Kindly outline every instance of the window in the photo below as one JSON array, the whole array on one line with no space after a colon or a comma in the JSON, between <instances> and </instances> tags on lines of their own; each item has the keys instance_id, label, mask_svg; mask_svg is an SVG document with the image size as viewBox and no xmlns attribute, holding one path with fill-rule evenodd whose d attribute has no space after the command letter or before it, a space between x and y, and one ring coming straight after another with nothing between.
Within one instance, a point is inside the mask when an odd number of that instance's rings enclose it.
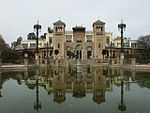
<instances>
[{"instance_id":1,"label":"window","mask_svg":"<svg viewBox=\"0 0 150 113\"><path fill-rule=\"evenodd\" d=\"M71 51L67 51L67 58L71 58Z\"/></svg>"},{"instance_id":2,"label":"window","mask_svg":"<svg viewBox=\"0 0 150 113\"><path fill-rule=\"evenodd\" d=\"M98 44L99 48L101 48L101 44L100 43Z\"/></svg>"},{"instance_id":3,"label":"window","mask_svg":"<svg viewBox=\"0 0 150 113\"><path fill-rule=\"evenodd\" d=\"M23 45L23 48L27 48L29 46L27 45L29 44L25 43L21 45Z\"/></svg>"},{"instance_id":4,"label":"window","mask_svg":"<svg viewBox=\"0 0 150 113\"><path fill-rule=\"evenodd\" d=\"M102 32L103 31L103 27L101 26L97 26L96 28L96 32Z\"/></svg>"},{"instance_id":5,"label":"window","mask_svg":"<svg viewBox=\"0 0 150 113\"><path fill-rule=\"evenodd\" d=\"M58 48L60 48L60 43L58 43Z\"/></svg>"},{"instance_id":6,"label":"window","mask_svg":"<svg viewBox=\"0 0 150 113\"><path fill-rule=\"evenodd\" d=\"M87 42L92 42L92 37L93 39L92 35L87 35Z\"/></svg>"},{"instance_id":7,"label":"window","mask_svg":"<svg viewBox=\"0 0 150 113\"><path fill-rule=\"evenodd\" d=\"M109 44L109 37L107 37L106 40L106 44L110 45Z\"/></svg>"},{"instance_id":8,"label":"window","mask_svg":"<svg viewBox=\"0 0 150 113\"><path fill-rule=\"evenodd\" d=\"M77 37L76 42L77 40L77 44L78 43L82 42L81 37Z\"/></svg>"},{"instance_id":9,"label":"window","mask_svg":"<svg viewBox=\"0 0 150 113\"><path fill-rule=\"evenodd\" d=\"M42 43L39 43L40 46L42 46Z\"/></svg>"},{"instance_id":10,"label":"window","mask_svg":"<svg viewBox=\"0 0 150 113\"><path fill-rule=\"evenodd\" d=\"M72 35L67 35L66 38L66 42L72 42Z\"/></svg>"},{"instance_id":11,"label":"window","mask_svg":"<svg viewBox=\"0 0 150 113\"><path fill-rule=\"evenodd\" d=\"M52 38L50 36L49 41L49 43L52 43Z\"/></svg>"},{"instance_id":12,"label":"window","mask_svg":"<svg viewBox=\"0 0 150 113\"><path fill-rule=\"evenodd\" d=\"M31 47L36 47L36 44L35 43L31 43L30 46Z\"/></svg>"},{"instance_id":13,"label":"window","mask_svg":"<svg viewBox=\"0 0 150 113\"><path fill-rule=\"evenodd\" d=\"M136 48L137 46L137 44L135 43L131 43L131 47Z\"/></svg>"},{"instance_id":14,"label":"window","mask_svg":"<svg viewBox=\"0 0 150 113\"><path fill-rule=\"evenodd\" d=\"M96 32L100 32L100 26L97 26L96 28Z\"/></svg>"},{"instance_id":15,"label":"window","mask_svg":"<svg viewBox=\"0 0 150 113\"><path fill-rule=\"evenodd\" d=\"M56 27L56 32L62 32L62 27Z\"/></svg>"},{"instance_id":16,"label":"window","mask_svg":"<svg viewBox=\"0 0 150 113\"><path fill-rule=\"evenodd\" d=\"M101 31L103 31L103 27L100 27Z\"/></svg>"}]
</instances>

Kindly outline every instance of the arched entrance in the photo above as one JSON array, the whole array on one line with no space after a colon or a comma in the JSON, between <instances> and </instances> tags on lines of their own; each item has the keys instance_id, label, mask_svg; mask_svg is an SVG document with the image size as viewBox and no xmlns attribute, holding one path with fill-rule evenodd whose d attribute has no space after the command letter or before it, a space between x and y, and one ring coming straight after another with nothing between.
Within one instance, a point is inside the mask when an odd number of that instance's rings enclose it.
<instances>
[{"instance_id":1,"label":"arched entrance","mask_svg":"<svg viewBox=\"0 0 150 113\"><path fill-rule=\"evenodd\" d=\"M91 59L92 57L92 48L93 47L89 46L87 48L87 59Z\"/></svg>"},{"instance_id":2,"label":"arched entrance","mask_svg":"<svg viewBox=\"0 0 150 113\"><path fill-rule=\"evenodd\" d=\"M78 46L77 44L75 51L77 60L78 59L82 59L82 56L83 52L82 54L83 47L80 43Z\"/></svg>"},{"instance_id":3,"label":"arched entrance","mask_svg":"<svg viewBox=\"0 0 150 113\"><path fill-rule=\"evenodd\" d=\"M70 59L72 56L72 47L68 46L66 49L66 53L67 59Z\"/></svg>"}]
</instances>

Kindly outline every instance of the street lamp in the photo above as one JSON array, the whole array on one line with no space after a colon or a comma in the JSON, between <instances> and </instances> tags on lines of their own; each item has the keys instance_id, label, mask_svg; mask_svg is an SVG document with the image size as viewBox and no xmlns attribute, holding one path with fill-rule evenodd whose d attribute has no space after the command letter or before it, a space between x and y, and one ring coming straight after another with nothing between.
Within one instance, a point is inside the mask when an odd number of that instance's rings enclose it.
<instances>
[{"instance_id":1,"label":"street lamp","mask_svg":"<svg viewBox=\"0 0 150 113\"><path fill-rule=\"evenodd\" d=\"M120 32L121 30L121 52L123 52L123 32L124 32L126 28L126 24L123 23L123 20L121 20L121 24L118 24L118 28Z\"/></svg>"},{"instance_id":2,"label":"street lamp","mask_svg":"<svg viewBox=\"0 0 150 113\"><path fill-rule=\"evenodd\" d=\"M36 53L38 53L38 42L39 32L41 32L41 28L42 28L40 24L39 26L39 21L36 22L38 23L34 25L34 29L36 33Z\"/></svg>"},{"instance_id":3,"label":"street lamp","mask_svg":"<svg viewBox=\"0 0 150 113\"><path fill-rule=\"evenodd\" d=\"M39 25L39 21L38 20L36 25L34 25L34 29L36 33L36 65L39 65L39 59L38 52L39 54L38 47L38 41L39 33L41 30L41 25Z\"/></svg>"}]
</instances>

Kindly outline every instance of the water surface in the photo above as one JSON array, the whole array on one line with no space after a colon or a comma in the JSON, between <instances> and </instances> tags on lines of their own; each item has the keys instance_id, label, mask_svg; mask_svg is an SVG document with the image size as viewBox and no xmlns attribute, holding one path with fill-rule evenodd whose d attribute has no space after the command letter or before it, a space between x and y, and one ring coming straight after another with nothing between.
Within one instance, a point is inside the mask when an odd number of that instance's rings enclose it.
<instances>
[{"instance_id":1,"label":"water surface","mask_svg":"<svg viewBox=\"0 0 150 113\"><path fill-rule=\"evenodd\" d=\"M95 67L82 67L81 70L77 70L77 68L66 67L52 68L48 68L32 69L26 70L14 71L6 70L2 73L0 75L0 113L61 113L123 113L121 112L128 113L150 113L150 106L149 108L150 100L150 72L130 70L115 69Z\"/></svg>"}]
</instances>

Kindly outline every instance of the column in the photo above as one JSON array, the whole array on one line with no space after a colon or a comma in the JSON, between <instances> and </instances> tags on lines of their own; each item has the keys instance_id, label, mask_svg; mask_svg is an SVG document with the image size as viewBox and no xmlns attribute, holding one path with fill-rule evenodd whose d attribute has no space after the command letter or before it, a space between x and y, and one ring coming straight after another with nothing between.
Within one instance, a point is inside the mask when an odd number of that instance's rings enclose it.
<instances>
[{"instance_id":1,"label":"column","mask_svg":"<svg viewBox=\"0 0 150 113\"><path fill-rule=\"evenodd\" d=\"M131 58L131 65L133 68L136 64L136 58Z\"/></svg>"},{"instance_id":2,"label":"column","mask_svg":"<svg viewBox=\"0 0 150 113\"><path fill-rule=\"evenodd\" d=\"M123 66L124 62L124 53L120 53L120 66Z\"/></svg>"},{"instance_id":3,"label":"column","mask_svg":"<svg viewBox=\"0 0 150 113\"><path fill-rule=\"evenodd\" d=\"M2 59L0 57L0 74L2 70Z\"/></svg>"},{"instance_id":4,"label":"column","mask_svg":"<svg viewBox=\"0 0 150 113\"><path fill-rule=\"evenodd\" d=\"M115 63L115 59L113 58L111 58L111 65L114 65Z\"/></svg>"},{"instance_id":5,"label":"column","mask_svg":"<svg viewBox=\"0 0 150 113\"><path fill-rule=\"evenodd\" d=\"M39 66L39 56L37 52L35 55L35 61L37 66Z\"/></svg>"},{"instance_id":6,"label":"column","mask_svg":"<svg viewBox=\"0 0 150 113\"><path fill-rule=\"evenodd\" d=\"M24 61L24 66L27 67L28 65L28 58L25 58Z\"/></svg>"}]
</instances>

